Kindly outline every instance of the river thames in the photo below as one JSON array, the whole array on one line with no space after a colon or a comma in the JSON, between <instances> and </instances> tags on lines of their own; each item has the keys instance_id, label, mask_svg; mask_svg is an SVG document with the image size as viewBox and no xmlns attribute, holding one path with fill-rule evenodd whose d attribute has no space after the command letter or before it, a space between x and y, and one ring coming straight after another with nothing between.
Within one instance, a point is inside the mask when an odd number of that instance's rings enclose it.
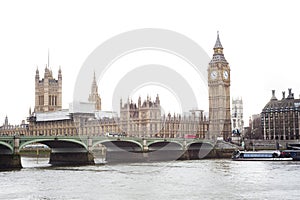
<instances>
[{"instance_id":1,"label":"river thames","mask_svg":"<svg viewBox=\"0 0 300 200\"><path fill-rule=\"evenodd\" d=\"M106 199L121 200L128 199L132 200L149 199L171 199L175 200L190 199L292 199L300 199L300 175L299 170L300 166L300 162L240 162L223 159L217 160L202 160L184 161L141 163L137 163L72 167L52 167L47 164L48 159L40 158L37 163L36 158L22 158L22 163L24 167L22 170L0 172L0 199L55 199L59 200L66 199Z\"/></svg>"}]
</instances>

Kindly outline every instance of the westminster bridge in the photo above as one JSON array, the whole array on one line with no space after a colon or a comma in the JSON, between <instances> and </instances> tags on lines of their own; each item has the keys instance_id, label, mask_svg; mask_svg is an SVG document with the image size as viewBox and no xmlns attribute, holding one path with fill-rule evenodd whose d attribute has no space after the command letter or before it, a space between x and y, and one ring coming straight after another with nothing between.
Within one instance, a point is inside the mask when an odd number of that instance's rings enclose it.
<instances>
[{"instance_id":1,"label":"westminster bridge","mask_svg":"<svg viewBox=\"0 0 300 200\"><path fill-rule=\"evenodd\" d=\"M212 157L216 157L216 151L228 148L230 153L235 147L225 142L200 139L174 138L151 138L129 137L84 136L0 136L0 168L21 168L20 151L27 145L39 143L47 145L51 150L49 163L53 165L78 165L95 164L94 160L99 152L103 154L103 149L105 149L106 158L107 162L126 162L167 160L190 159L198 159Z\"/></svg>"}]
</instances>

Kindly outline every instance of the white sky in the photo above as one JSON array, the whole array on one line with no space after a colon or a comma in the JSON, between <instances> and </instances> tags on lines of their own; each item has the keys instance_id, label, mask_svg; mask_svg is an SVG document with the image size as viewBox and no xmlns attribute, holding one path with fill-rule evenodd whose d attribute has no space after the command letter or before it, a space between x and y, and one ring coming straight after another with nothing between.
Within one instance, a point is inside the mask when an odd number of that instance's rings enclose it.
<instances>
[{"instance_id":1,"label":"white sky","mask_svg":"<svg viewBox=\"0 0 300 200\"><path fill-rule=\"evenodd\" d=\"M73 89L76 77L82 64L91 52L104 41L118 34L135 29L144 28L159 28L172 30L182 34L197 42L211 57L216 37L216 31L220 30L220 37L224 50L225 56L231 67L231 97L242 96L244 103L244 120L248 123L249 116L261 112L261 110L271 97L271 90L276 89L277 98L281 98L281 91L292 88L297 99L300 93L299 82L299 59L300 35L299 23L300 15L298 1L222 1L176 1L172 0L168 1L109 1L105 2L88 1L0 1L0 87L1 91L0 110L0 125L7 114L10 124L19 123L28 116L28 107L34 107L34 78L37 65L42 73L47 62L47 52L50 48L50 65L56 78L59 65L61 66L63 75L63 107L68 109L68 104L72 101ZM105 94L102 94L102 85L98 86L105 110L109 109L109 105L105 100ZM170 101L160 95L161 103ZM207 111L206 104L203 108Z\"/></svg>"}]
</instances>

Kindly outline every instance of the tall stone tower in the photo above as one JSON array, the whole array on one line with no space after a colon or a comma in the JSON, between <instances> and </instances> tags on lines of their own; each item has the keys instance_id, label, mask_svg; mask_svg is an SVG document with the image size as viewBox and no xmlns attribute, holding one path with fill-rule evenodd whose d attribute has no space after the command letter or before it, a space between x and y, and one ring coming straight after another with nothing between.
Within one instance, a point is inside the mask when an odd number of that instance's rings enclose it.
<instances>
[{"instance_id":1,"label":"tall stone tower","mask_svg":"<svg viewBox=\"0 0 300 200\"><path fill-rule=\"evenodd\" d=\"M224 56L223 52L223 48L220 41L219 37L219 33L218 33L216 42L214 48L213 47L214 52L213 57L209 64L208 69L208 76L209 98L209 133L208 137L211 139L227 139L231 134L231 125L230 102L230 69L229 65Z\"/></svg>"},{"instance_id":2,"label":"tall stone tower","mask_svg":"<svg viewBox=\"0 0 300 200\"><path fill-rule=\"evenodd\" d=\"M56 111L61 109L62 107L62 75L60 67L58 73L58 78L57 80L53 78L52 71L46 65L44 74L44 78L40 80L39 74L39 70L38 69L36 70L35 81L35 112L43 112Z\"/></svg>"},{"instance_id":3,"label":"tall stone tower","mask_svg":"<svg viewBox=\"0 0 300 200\"><path fill-rule=\"evenodd\" d=\"M91 88L91 92L88 99L89 102L95 103L95 110L99 110L100 112L101 108L101 99L98 93L98 88L96 80L95 71L94 74L92 85Z\"/></svg>"}]
</instances>

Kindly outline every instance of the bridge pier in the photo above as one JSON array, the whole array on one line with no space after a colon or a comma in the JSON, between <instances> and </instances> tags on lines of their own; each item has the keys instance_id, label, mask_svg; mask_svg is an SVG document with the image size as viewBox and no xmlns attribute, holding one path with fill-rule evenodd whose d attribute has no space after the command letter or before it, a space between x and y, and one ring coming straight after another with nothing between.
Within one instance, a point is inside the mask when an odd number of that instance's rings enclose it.
<instances>
[{"instance_id":1,"label":"bridge pier","mask_svg":"<svg viewBox=\"0 0 300 200\"><path fill-rule=\"evenodd\" d=\"M21 169L22 167L21 162L21 158L19 154L0 154L0 170L3 169L7 170L10 169Z\"/></svg>"},{"instance_id":2,"label":"bridge pier","mask_svg":"<svg viewBox=\"0 0 300 200\"><path fill-rule=\"evenodd\" d=\"M19 154L20 140L20 138L16 137L14 137L14 142L13 140L14 147L14 151L13 149L14 154Z\"/></svg>"},{"instance_id":3,"label":"bridge pier","mask_svg":"<svg viewBox=\"0 0 300 200\"><path fill-rule=\"evenodd\" d=\"M0 147L0 169L21 169L22 167L21 162L21 158L19 152L20 139L18 137L14 137L13 140L13 151L6 148Z\"/></svg>"},{"instance_id":4,"label":"bridge pier","mask_svg":"<svg viewBox=\"0 0 300 200\"><path fill-rule=\"evenodd\" d=\"M85 152L51 152L50 157L49 163L53 165L76 165L91 165L95 164L93 154L89 151Z\"/></svg>"},{"instance_id":5,"label":"bridge pier","mask_svg":"<svg viewBox=\"0 0 300 200\"><path fill-rule=\"evenodd\" d=\"M145 153L148 152L149 149L147 144L147 140L143 138L142 142L143 140L143 146L141 147L143 147L142 151Z\"/></svg>"}]
</instances>

